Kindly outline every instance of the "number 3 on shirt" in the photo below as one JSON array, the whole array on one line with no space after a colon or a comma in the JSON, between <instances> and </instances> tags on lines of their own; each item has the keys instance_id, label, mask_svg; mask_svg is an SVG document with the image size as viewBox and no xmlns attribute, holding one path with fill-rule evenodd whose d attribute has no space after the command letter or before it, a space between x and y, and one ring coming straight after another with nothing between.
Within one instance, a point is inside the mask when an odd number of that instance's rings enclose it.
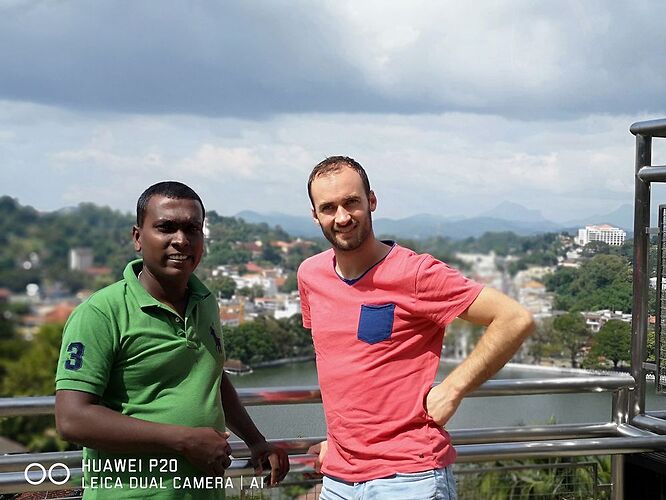
<instances>
[{"instance_id":1,"label":"number 3 on shirt","mask_svg":"<svg viewBox=\"0 0 666 500\"><path fill-rule=\"evenodd\" d=\"M84 345L80 342L71 342L67 348L67 350L70 354L70 358L65 361L65 368L69 370L77 370L81 368L83 363Z\"/></svg>"}]
</instances>

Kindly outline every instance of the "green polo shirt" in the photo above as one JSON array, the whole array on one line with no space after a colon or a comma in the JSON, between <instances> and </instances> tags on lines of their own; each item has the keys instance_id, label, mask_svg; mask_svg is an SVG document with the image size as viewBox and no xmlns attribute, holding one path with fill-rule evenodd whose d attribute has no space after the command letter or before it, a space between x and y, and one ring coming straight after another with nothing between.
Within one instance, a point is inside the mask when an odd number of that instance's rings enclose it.
<instances>
[{"instance_id":1,"label":"green polo shirt","mask_svg":"<svg viewBox=\"0 0 666 500\"><path fill-rule=\"evenodd\" d=\"M220 395L220 383L224 359L218 308L215 298L196 276L192 275L188 283L189 297L184 319L149 294L139 282L137 276L142 267L142 260L136 260L127 265L122 280L97 292L75 309L65 326L56 377L56 390L77 390L100 396L102 404L125 415L148 421L194 427L211 427L224 430L225 424ZM204 488L194 480L202 474L180 455L136 455L112 453L84 448L84 498L224 498L224 489L209 480Z\"/></svg>"}]
</instances>

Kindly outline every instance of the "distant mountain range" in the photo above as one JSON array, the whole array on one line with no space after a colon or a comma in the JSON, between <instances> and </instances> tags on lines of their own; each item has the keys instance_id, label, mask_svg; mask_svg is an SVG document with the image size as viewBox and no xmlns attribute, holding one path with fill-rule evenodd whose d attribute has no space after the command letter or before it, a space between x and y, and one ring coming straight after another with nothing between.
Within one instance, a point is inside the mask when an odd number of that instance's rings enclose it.
<instances>
[{"instance_id":1,"label":"distant mountain range","mask_svg":"<svg viewBox=\"0 0 666 500\"><path fill-rule=\"evenodd\" d=\"M633 228L633 206L626 204L609 213L558 223L545 219L540 211L528 208L515 203L503 202L494 209L474 217L466 218L457 218L428 214L420 214L400 219L379 218L372 220L376 235L389 235L407 239L420 239L436 236L443 236L455 239L480 236L486 232L503 232L510 231L520 235L529 235L550 232L566 231L573 233L579 228L591 224L607 223L621 228L630 233ZM252 211L242 211L235 215L251 223L266 223L272 226L278 225L293 236L312 238L321 237L321 231L310 217L288 215L275 212L264 214Z\"/></svg>"}]
</instances>

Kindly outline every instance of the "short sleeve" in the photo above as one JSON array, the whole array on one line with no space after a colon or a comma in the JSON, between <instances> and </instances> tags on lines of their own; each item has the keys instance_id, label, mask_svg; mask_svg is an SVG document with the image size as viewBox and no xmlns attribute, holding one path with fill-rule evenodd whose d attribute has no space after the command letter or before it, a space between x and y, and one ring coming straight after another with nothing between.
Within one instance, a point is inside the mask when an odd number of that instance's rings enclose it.
<instances>
[{"instance_id":1,"label":"short sleeve","mask_svg":"<svg viewBox=\"0 0 666 500\"><path fill-rule=\"evenodd\" d=\"M297 274L298 288L299 292L303 327L309 329L311 328L311 322L310 309L305 284L302 278L302 272L300 266Z\"/></svg>"},{"instance_id":2,"label":"short sleeve","mask_svg":"<svg viewBox=\"0 0 666 500\"><path fill-rule=\"evenodd\" d=\"M110 320L100 311L88 303L82 303L71 315L64 328L62 344L56 374L56 390L76 390L91 393L101 397L104 393L109 379L109 374L113 365L115 346L116 342Z\"/></svg>"},{"instance_id":3,"label":"short sleeve","mask_svg":"<svg viewBox=\"0 0 666 500\"><path fill-rule=\"evenodd\" d=\"M465 277L461 273L429 255L424 258L417 271L415 288L418 310L424 315L440 326L445 327L461 314L472 304L483 288L483 285Z\"/></svg>"}]
</instances>

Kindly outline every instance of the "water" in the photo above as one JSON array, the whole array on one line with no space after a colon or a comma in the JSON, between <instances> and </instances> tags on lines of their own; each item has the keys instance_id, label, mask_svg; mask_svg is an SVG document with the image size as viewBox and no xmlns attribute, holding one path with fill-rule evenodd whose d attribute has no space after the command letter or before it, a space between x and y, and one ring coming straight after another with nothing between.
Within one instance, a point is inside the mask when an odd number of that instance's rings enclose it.
<instances>
[{"instance_id":1,"label":"water","mask_svg":"<svg viewBox=\"0 0 666 500\"><path fill-rule=\"evenodd\" d=\"M551 421L561 424L574 423L609 422L611 417L611 393L582 393L576 394L509 396L465 399L452 419L447 425L447 429L463 429L489 427L544 424ZM325 423L321 404L305 404L301 405L278 405L262 407L249 407L248 411L261 431L270 439L283 438L314 437L325 435ZM318 385L314 361L257 370L250 375L231 377L235 387L261 387ZM500 379L569 377L575 375L507 366L494 377ZM653 383L647 388L647 410L666 409L666 396L655 396ZM456 364L443 361L436 380L441 380Z\"/></svg>"}]
</instances>

